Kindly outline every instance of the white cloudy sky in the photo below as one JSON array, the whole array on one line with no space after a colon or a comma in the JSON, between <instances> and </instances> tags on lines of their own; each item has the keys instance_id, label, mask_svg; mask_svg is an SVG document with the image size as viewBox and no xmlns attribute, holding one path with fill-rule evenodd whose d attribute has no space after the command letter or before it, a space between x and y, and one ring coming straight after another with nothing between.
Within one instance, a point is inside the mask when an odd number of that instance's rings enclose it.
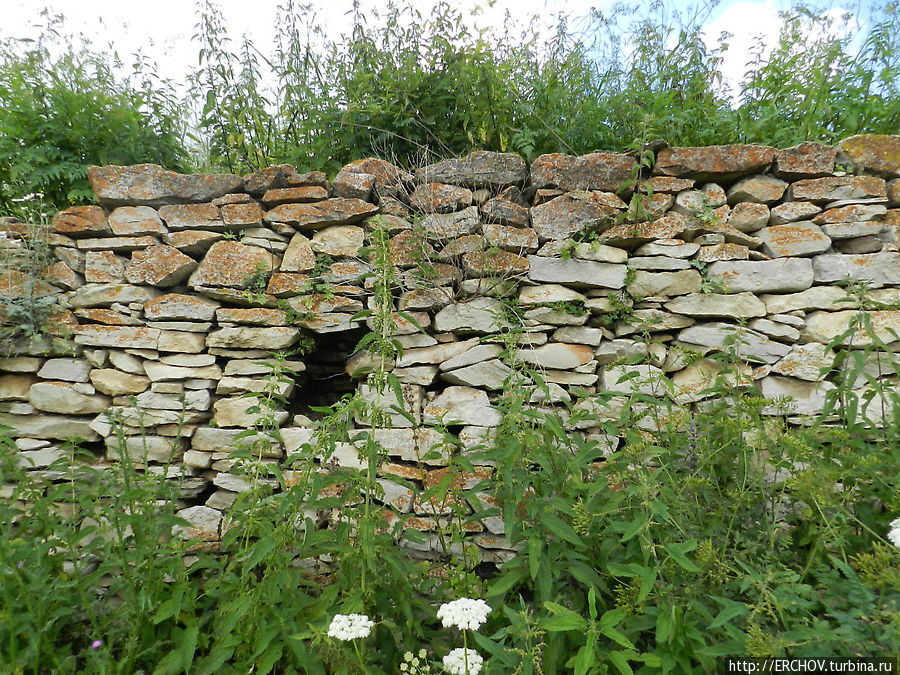
<instances>
[{"instance_id":1,"label":"white cloudy sky","mask_svg":"<svg viewBox=\"0 0 900 675\"><path fill-rule=\"evenodd\" d=\"M180 80L197 59L197 46L191 42L196 20L194 0L0 0L0 38L35 36L33 25L39 18L39 9L46 6L67 17L66 29L74 33L82 33L99 48L111 43L123 58L140 49L160 63L161 74ZM778 10L789 5L789 0L722 0L709 15L705 32L709 45L714 45L723 30L732 34L723 67L726 80L734 84L739 82L756 36L763 35L772 43L779 30ZM562 12L574 17L585 14L593 5L603 10L611 5L611 0L457 0L454 4L467 13L480 10L484 15L480 25L502 25L507 11L518 16L538 14L549 18ZM261 47L271 40L279 0L217 0L234 38L246 33ZM333 38L337 38L346 28L353 0L305 0L312 5ZM684 9L688 0L665 0L666 9ZM363 8L385 5L377 0L358 0ZM425 11L433 4L429 1L415 4ZM833 12L840 14L836 0Z\"/></svg>"}]
</instances>

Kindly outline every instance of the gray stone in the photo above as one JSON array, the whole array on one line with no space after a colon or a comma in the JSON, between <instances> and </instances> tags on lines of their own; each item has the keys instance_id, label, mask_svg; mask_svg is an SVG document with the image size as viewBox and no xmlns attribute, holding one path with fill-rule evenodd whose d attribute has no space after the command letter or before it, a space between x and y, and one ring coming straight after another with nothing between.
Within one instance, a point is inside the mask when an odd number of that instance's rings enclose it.
<instances>
[{"instance_id":1,"label":"gray stone","mask_svg":"<svg viewBox=\"0 0 900 675\"><path fill-rule=\"evenodd\" d=\"M771 210L770 221L770 225L779 225L791 222L809 219L820 212L821 208L809 202L786 202L775 207Z\"/></svg>"},{"instance_id":2,"label":"gray stone","mask_svg":"<svg viewBox=\"0 0 900 675\"><path fill-rule=\"evenodd\" d=\"M633 269L648 271L673 271L686 270L690 268L689 262L685 259L662 256L636 256L628 259L628 266Z\"/></svg>"},{"instance_id":3,"label":"gray stone","mask_svg":"<svg viewBox=\"0 0 900 675\"><path fill-rule=\"evenodd\" d=\"M882 232L885 226L883 222L879 221L858 221L854 222L843 222L824 224L821 227L822 231L829 237L834 240L845 240L859 237L876 236Z\"/></svg>"},{"instance_id":4,"label":"gray stone","mask_svg":"<svg viewBox=\"0 0 900 675\"><path fill-rule=\"evenodd\" d=\"M114 434L106 439L107 456L111 459L121 459L123 445L126 454L132 462L144 463L149 462L166 463L180 459L183 454L185 443L184 439L175 439L168 437L148 435L126 437L123 442Z\"/></svg>"},{"instance_id":5,"label":"gray stone","mask_svg":"<svg viewBox=\"0 0 900 675\"><path fill-rule=\"evenodd\" d=\"M722 350L728 343L738 358L771 364L776 362L786 355L791 349L787 346L773 341L764 335L748 329L723 323L712 323L693 326L681 331L677 337L680 342L703 347L711 347Z\"/></svg>"},{"instance_id":6,"label":"gray stone","mask_svg":"<svg viewBox=\"0 0 900 675\"><path fill-rule=\"evenodd\" d=\"M262 409L258 412L249 412L249 409L259 407L259 402L254 398L222 398L213 404L214 413L213 420L217 427L238 427L245 428L252 427L270 417L274 418L275 423L280 425L289 417L288 412L280 410L271 411Z\"/></svg>"},{"instance_id":7,"label":"gray stone","mask_svg":"<svg viewBox=\"0 0 900 675\"><path fill-rule=\"evenodd\" d=\"M761 299L766 305L767 314L782 314L797 311L840 309L849 306L842 299L848 298L847 290L829 286L816 286L802 292L783 295L762 295Z\"/></svg>"},{"instance_id":8,"label":"gray stone","mask_svg":"<svg viewBox=\"0 0 900 675\"><path fill-rule=\"evenodd\" d=\"M816 311L806 317L807 322L802 334L802 339L807 342L812 341L826 344L849 331L853 322L858 320L859 313L854 310L832 312ZM852 346L856 348L870 345L874 343L873 337L886 344L897 343L900 332L900 310L874 310L867 312L873 334L860 329L852 337Z\"/></svg>"},{"instance_id":9,"label":"gray stone","mask_svg":"<svg viewBox=\"0 0 900 675\"><path fill-rule=\"evenodd\" d=\"M572 250L573 257L580 259L615 264L622 264L628 261L628 253L623 249L594 242L588 243L577 243Z\"/></svg>"},{"instance_id":10,"label":"gray stone","mask_svg":"<svg viewBox=\"0 0 900 675\"><path fill-rule=\"evenodd\" d=\"M145 361L144 368L147 375L152 382L194 379L204 379L217 380L222 377L222 370L216 365L194 368L167 365L156 361Z\"/></svg>"},{"instance_id":11,"label":"gray stone","mask_svg":"<svg viewBox=\"0 0 900 675\"><path fill-rule=\"evenodd\" d=\"M434 328L439 332L492 333L511 326L505 314L505 306L496 299L482 297L463 303L449 305L438 312L434 319Z\"/></svg>"},{"instance_id":12,"label":"gray stone","mask_svg":"<svg viewBox=\"0 0 900 675\"><path fill-rule=\"evenodd\" d=\"M554 342L589 345L595 347L599 345L603 338L603 333L602 329L582 326L567 326L558 329L554 332L552 338Z\"/></svg>"},{"instance_id":13,"label":"gray stone","mask_svg":"<svg viewBox=\"0 0 900 675\"><path fill-rule=\"evenodd\" d=\"M708 276L711 281L721 283L729 293L754 292L752 293L769 292L787 293L806 290L812 286L814 278L812 261L808 259L783 258L769 261L724 261L712 263L708 269Z\"/></svg>"},{"instance_id":14,"label":"gray stone","mask_svg":"<svg viewBox=\"0 0 900 675\"><path fill-rule=\"evenodd\" d=\"M659 368L646 364L633 365L609 366L603 370L603 379L602 386L603 390L624 394L641 394L649 396L664 397L672 386Z\"/></svg>"},{"instance_id":15,"label":"gray stone","mask_svg":"<svg viewBox=\"0 0 900 675\"><path fill-rule=\"evenodd\" d=\"M272 327L266 328L244 326L235 328L224 328L209 334L206 338L207 347L227 348L275 350L284 349L295 343L300 338L300 332L297 328L283 327Z\"/></svg>"},{"instance_id":16,"label":"gray stone","mask_svg":"<svg viewBox=\"0 0 900 675\"><path fill-rule=\"evenodd\" d=\"M38 373L39 377L50 380L59 380L71 382L87 382L91 368L91 364L86 360L70 358L56 358L47 360Z\"/></svg>"},{"instance_id":17,"label":"gray stone","mask_svg":"<svg viewBox=\"0 0 900 675\"><path fill-rule=\"evenodd\" d=\"M446 214L430 214L422 220L421 225L429 239L442 240L454 239L477 232L480 226L480 218L477 207L473 206L457 212Z\"/></svg>"},{"instance_id":18,"label":"gray stone","mask_svg":"<svg viewBox=\"0 0 900 675\"><path fill-rule=\"evenodd\" d=\"M441 423L449 425L455 425L459 424L488 427L495 427L500 424L501 418L500 412L491 406L487 394L481 390L465 386L449 386L428 405L423 412L425 422L430 424Z\"/></svg>"},{"instance_id":19,"label":"gray stone","mask_svg":"<svg viewBox=\"0 0 900 675\"><path fill-rule=\"evenodd\" d=\"M269 457L281 457L284 453L282 445L277 439L265 433L258 433L247 435L246 429L239 429L217 428L206 426L200 426L191 438L191 446L194 451L209 453L228 453L240 449L248 449L254 456ZM240 434L241 438L237 438Z\"/></svg>"},{"instance_id":20,"label":"gray stone","mask_svg":"<svg viewBox=\"0 0 900 675\"><path fill-rule=\"evenodd\" d=\"M582 287L595 287L617 289L624 287L627 270L626 265L616 265L583 260L549 258L536 256L529 256L528 261L530 267L528 277L533 281L540 282L566 284Z\"/></svg>"},{"instance_id":21,"label":"gray stone","mask_svg":"<svg viewBox=\"0 0 900 675\"><path fill-rule=\"evenodd\" d=\"M765 204L761 204L749 202L742 202L735 205L728 216L727 225L732 228L744 233L754 233L766 225L770 218L770 213L769 209Z\"/></svg>"},{"instance_id":22,"label":"gray stone","mask_svg":"<svg viewBox=\"0 0 900 675\"><path fill-rule=\"evenodd\" d=\"M90 380L97 390L104 394L115 396L138 394L146 390L150 385L150 380L143 376L126 373L115 369L93 369L90 374Z\"/></svg>"},{"instance_id":23,"label":"gray stone","mask_svg":"<svg viewBox=\"0 0 900 675\"><path fill-rule=\"evenodd\" d=\"M497 359L492 359L448 371L441 374L442 379L452 384L469 386L492 390L498 390L503 388L505 383L514 371Z\"/></svg>"},{"instance_id":24,"label":"gray stone","mask_svg":"<svg viewBox=\"0 0 900 675\"><path fill-rule=\"evenodd\" d=\"M75 437L89 442L99 440L100 436L91 427L91 420L81 417L71 417L39 414L31 415L15 415L0 413L0 425L11 427L13 436L40 439L70 440Z\"/></svg>"},{"instance_id":25,"label":"gray stone","mask_svg":"<svg viewBox=\"0 0 900 675\"><path fill-rule=\"evenodd\" d=\"M585 230L602 232L615 224L616 217L622 211L611 205L602 195L607 193L579 192L565 194L531 209L532 226L538 234L541 241L569 239L578 232ZM620 208L625 208L624 202Z\"/></svg>"},{"instance_id":26,"label":"gray stone","mask_svg":"<svg viewBox=\"0 0 900 675\"><path fill-rule=\"evenodd\" d=\"M699 244L685 242L678 239L661 239L656 241L647 243L640 246L633 252L637 256L666 256L672 258L689 258L698 252L700 247Z\"/></svg>"},{"instance_id":27,"label":"gray stone","mask_svg":"<svg viewBox=\"0 0 900 675\"><path fill-rule=\"evenodd\" d=\"M765 316L767 312L765 304L752 294L746 292L733 294L709 294L695 293L675 298L665 304L665 308L672 312L698 318L728 318L735 319L759 317Z\"/></svg>"},{"instance_id":28,"label":"gray stone","mask_svg":"<svg viewBox=\"0 0 900 675\"><path fill-rule=\"evenodd\" d=\"M692 269L675 272L661 272L657 273L642 271L636 271L634 281L628 284L627 291L634 297L660 296L673 296L697 293L701 290L702 278L699 271Z\"/></svg>"},{"instance_id":29,"label":"gray stone","mask_svg":"<svg viewBox=\"0 0 900 675\"><path fill-rule=\"evenodd\" d=\"M0 358L0 371L16 373L34 373L38 371L42 362L40 359L33 357L26 357L16 357Z\"/></svg>"},{"instance_id":30,"label":"gray stone","mask_svg":"<svg viewBox=\"0 0 900 675\"><path fill-rule=\"evenodd\" d=\"M772 375L762 378L759 382L760 389L765 398L779 401L766 407L761 412L765 415L780 415L784 414L809 415L817 415L822 413L825 404L827 392L836 389L835 385L828 382L811 382L785 377ZM791 399L782 403L781 399Z\"/></svg>"},{"instance_id":31,"label":"gray stone","mask_svg":"<svg viewBox=\"0 0 900 675\"><path fill-rule=\"evenodd\" d=\"M536 286L523 286L519 288L518 304L523 307L528 307L552 304L562 302L583 302L587 299L584 295L574 290L558 284L545 284Z\"/></svg>"},{"instance_id":32,"label":"gray stone","mask_svg":"<svg viewBox=\"0 0 900 675\"><path fill-rule=\"evenodd\" d=\"M221 537L222 522L224 517L220 511L206 506L193 506L176 512L177 516L188 522L188 527L176 526L175 531L184 538L190 540L194 539L204 541L218 541Z\"/></svg>"},{"instance_id":33,"label":"gray stone","mask_svg":"<svg viewBox=\"0 0 900 675\"><path fill-rule=\"evenodd\" d=\"M364 243L365 231L360 227L353 225L336 225L319 230L313 235L310 246L315 253L337 257L355 256Z\"/></svg>"},{"instance_id":34,"label":"gray stone","mask_svg":"<svg viewBox=\"0 0 900 675\"><path fill-rule=\"evenodd\" d=\"M759 175L746 178L740 181L730 188L728 192L728 204L735 204L742 202L750 202L766 204L772 204L780 201L789 184L777 178Z\"/></svg>"},{"instance_id":35,"label":"gray stone","mask_svg":"<svg viewBox=\"0 0 900 675\"><path fill-rule=\"evenodd\" d=\"M134 302L145 302L162 295L162 292L154 288L122 284L87 284L76 291L74 295L69 298L68 303L70 308L108 307L115 303L127 304Z\"/></svg>"},{"instance_id":36,"label":"gray stone","mask_svg":"<svg viewBox=\"0 0 900 675\"><path fill-rule=\"evenodd\" d=\"M205 390L187 391L180 395L169 395L153 392L144 392L136 397L136 403L140 408L162 410L192 410L205 411L210 409L211 399L209 392Z\"/></svg>"},{"instance_id":37,"label":"gray stone","mask_svg":"<svg viewBox=\"0 0 900 675\"><path fill-rule=\"evenodd\" d=\"M418 425L422 418L423 392L421 387L414 385L401 385L400 390L402 400L398 400L397 393L392 387L388 386L381 393L376 388L364 383L359 385L359 396L381 414L386 416L392 427L409 427ZM372 420L355 413L354 418L358 424L371 427Z\"/></svg>"},{"instance_id":38,"label":"gray stone","mask_svg":"<svg viewBox=\"0 0 900 675\"><path fill-rule=\"evenodd\" d=\"M646 332L657 332L675 330L693 325L695 319L655 309L640 309L633 311L628 319L617 322L615 330L616 337Z\"/></svg>"},{"instance_id":39,"label":"gray stone","mask_svg":"<svg viewBox=\"0 0 900 675\"><path fill-rule=\"evenodd\" d=\"M497 358L503 352L503 346L496 344L477 344L458 355L440 363L440 371L446 371L471 365L484 361Z\"/></svg>"},{"instance_id":40,"label":"gray stone","mask_svg":"<svg viewBox=\"0 0 900 675\"><path fill-rule=\"evenodd\" d=\"M831 239L823 233L821 228L810 221L798 221L787 224L766 227L755 234L763 243L763 252L772 257L808 256L822 253L831 247Z\"/></svg>"},{"instance_id":41,"label":"gray stone","mask_svg":"<svg viewBox=\"0 0 900 675\"><path fill-rule=\"evenodd\" d=\"M33 385L29 392L29 403L39 410L47 412L76 415L98 414L110 406L110 401L107 397L87 395L80 393L69 384L61 382L40 382Z\"/></svg>"},{"instance_id":42,"label":"gray stone","mask_svg":"<svg viewBox=\"0 0 900 675\"><path fill-rule=\"evenodd\" d=\"M806 344L792 346L790 352L772 366L772 372L777 374L808 381L816 382L823 379L823 371L830 369L834 361L834 354L826 345L816 342L811 342Z\"/></svg>"},{"instance_id":43,"label":"gray stone","mask_svg":"<svg viewBox=\"0 0 900 675\"><path fill-rule=\"evenodd\" d=\"M891 286L900 285L900 253L894 252L885 252L852 256L836 254L819 255L812 261L815 283L830 284L848 277L855 281L865 281L873 288L879 288L886 285Z\"/></svg>"},{"instance_id":44,"label":"gray stone","mask_svg":"<svg viewBox=\"0 0 900 675\"><path fill-rule=\"evenodd\" d=\"M451 158L423 167L416 171L416 176L420 181L445 183L473 188L488 188L497 189L512 185L523 185L528 177L528 167L523 159L517 154L480 151L476 151L460 159Z\"/></svg>"},{"instance_id":45,"label":"gray stone","mask_svg":"<svg viewBox=\"0 0 900 675\"><path fill-rule=\"evenodd\" d=\"M749 323L749 328L753 329L779 341L791 343L796 342L800 337L800 331L793 327L763 318L755 319Z\"/></svg>"}]
</instances>

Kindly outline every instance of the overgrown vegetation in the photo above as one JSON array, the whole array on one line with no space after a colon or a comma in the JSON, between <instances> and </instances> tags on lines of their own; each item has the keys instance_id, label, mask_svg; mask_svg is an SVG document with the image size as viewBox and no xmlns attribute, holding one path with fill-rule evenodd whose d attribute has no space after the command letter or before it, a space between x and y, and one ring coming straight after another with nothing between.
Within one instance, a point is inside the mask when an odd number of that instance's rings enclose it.
<instances>
[{"instance_id":1,"label":"overgrown vegetation","mask_svg":"<svg viewBox=\"0 0 900 675\"><path fill-rule=\"evenodd\" d=\"M389 5L378 12L355 10L344 35L327 34L311 7L287 0L278 7L276 38L271 45L254 44L247 36L235 42L214 0L198 0L196 36L200 64L179 83L160 80L153 64L139 55L128 70L118 57L62 34L62 19L47 18L42 38L36 43L9 40L0 47L0 209L9 209L10 199L38 191L59 207L92 199L83 176L88 164L155 162L169 167L242 172L281 162L332 173L348 161L376 154L409 166L478 149L518 152L528 159L545 152L585 153L595 149L630 149L637 139L663 138L674 146L756 142L785 147L807 139L829 142L857 133L894 133L900 126L900 38L895 28L900 18L897 0L889 0L851 17L837 17L829 8L799 3L782 13L783 31L769 54L760 41L737 92L728 92L720 69L729 36L709 48L701 31L711 9L700 5L681 13L669 11L662 2L592 12L584 17L561 17L554 31L541 35L537 17L507 22L508 28L487 27L444 2L423 13L416 3Z\"/></svg>"}]
</instances>

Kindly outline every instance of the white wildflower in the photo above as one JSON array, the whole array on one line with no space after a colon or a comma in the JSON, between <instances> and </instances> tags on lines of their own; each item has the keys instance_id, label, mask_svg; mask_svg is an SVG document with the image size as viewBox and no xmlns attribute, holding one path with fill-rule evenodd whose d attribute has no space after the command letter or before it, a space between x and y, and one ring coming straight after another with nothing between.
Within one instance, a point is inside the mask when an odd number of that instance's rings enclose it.
<instances>
[{"instance_id":1,"label":"white wildflower","mask_svg":"<svg viewBox=\"0 0 900 675\"><path fill-rule=\"evenodd\" d=\"M443 627L456 627L462 630L468 629L478 630L485 622L492 608L482 599L460 598L451 602L442 604L437 613L437 617L442 620Z\"/></svg>"},{"instance_id":2,"label":"white wildflower","mask_svg":"<svg viewBox=\"0 0 900 675\"><path fill-rule=\"evenodd\" d=\"M900 518L898 518L893 520L890 524L890 528L891 528L887 534L887 539L894 545L900 549Z\"/></svg>"},{"instance_id":3,"label":"white wildflower","mask_svg":"<svg viewBox=\"0 0 900 675\"><path fill-rule=\"evenodd\" d=\"M462 648L456 648L443 658L443 666L444 670L452 675L477 675L481 669L483 664L483 658L474 650Z\"/></svg>"},{"instance_id":4,"label":"white wildflower","mask_svg":"<svg viewBox=\"0 0 900 675\"><path fill-rule=\"evenodd\" d=\"M339 640L346 641L362 638L369 636L370 629L376 624L365 615L359 614L350 614L348 615L336 614L332 620L328 630L328 636Z\"/></svg>"}]
</instances>

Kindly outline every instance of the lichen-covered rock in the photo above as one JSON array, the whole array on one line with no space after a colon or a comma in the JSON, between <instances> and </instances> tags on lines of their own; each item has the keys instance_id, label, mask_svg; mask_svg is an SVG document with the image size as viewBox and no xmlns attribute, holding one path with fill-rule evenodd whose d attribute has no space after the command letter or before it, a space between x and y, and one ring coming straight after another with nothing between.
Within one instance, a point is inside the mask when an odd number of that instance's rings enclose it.
<instances>
[{"instance_id":1,"label":"lichen-covered rock","mask_svg":"<svg viewBox=\"0 0 900 675\"><path fill-rule=\"evenodd\" d=\"M900 135L857 135L842 140L839 144L840 151L854 166L887 177L895 177L900 176Z\"/></svg>"},{"instance_id":2,"label":"lichen-covered rock","mask_svg":"<svg viewBox=\"0 0 900 675\"><path fill-rule=\"evenodd\" d=\"M759 173L772 163L776 152L773 147L758 145L732 145L726 146L691 147L679 148L665 148L657 154L654 172L661 175L680 177L689 177L697 180L720 179L726 180L753 173Z\"/></svg>"},{"instance_id":3,"label":"lichen-covered rock","mask_svg":"<svg viewBox=\"0 0 900 675\"><path fill-rule=\"evenodd\" d=\"M503 304L494 298L476 298L468 302L449 305L441 310L434 318L434 328L439 332L452 332L490 334L511 326L506 316Z\"/></svg>"},{"instance_id":4,"label":"lichen-covered rock","mask_svg":"<svg viewBox=\"0 0 900 675\"><path fill-rule=\"evenodd\" d=\"M218 207L211 203L201 203L199 204L169 205L162 206L158 209L158 213L170 230L180 230L191 229L220 231L226 229Z\"/></svg>"},{"instance_id":5,"label":"lichen-covered rock","mask_svg":"<svg viewBox=\"0 0 900 675\"><path fill-rule=\"evenodd\" d=\"M109 225L115 235L120 236L165 235L168 231L155 209L144 206L123 206L112 211L108 218Z\"/></svg>"},{"instance_id":6,"label":"lichen-covered rock","mask_svg":"<svg viewBox=\"0 0 900 675\"><path fill-rule=\"evenodd\" d=\"M202 287L224 287L240 289L248 288L255 277L260 276L266 280L276 263L274 256L260 247L248 246L236 241L222 241L213 245L188 281L188 286L195 289Z\"/></svg>"},{"instance_id":7,"label":"lichen-covered rock","mask_svg":"<svg viewBox=\"0 0 900 675\"><path fill-rule=\"evenodd\" d=\"M497 250L492 248L481 251L475 251L467 253L462 256L463 269L470 278L475 278L514 275L528 273L528 263L526 259L519 255L510 251L501 249Z\"/></svg>"},{"instance_id":8,"label":"lichen-covered rock","mask_svg":"<svg viewBox=\"0 0 900 675\"><path fill-rule=\"evenodd\" d=\"M336 175L332 188L332 192L335 197L359 199L366 201L370 201L376 182L376 177L368 173L362 173L347 171L345 168Z\"/></svg>"},{"instance_id":9,"label":"lichen-covered rock","mask_svg":"<svg viewBox=\"0 0 900 675\"><path fill-rule=\"evenodd\" d=\"M846 176L842 177L828 177L802 180L792 183L788 191L791 201L810 201L816 203L832 202L842 200L855 200L875 198L886 199L886 184L883 178L869 176Z\"/></svg>"},{"instance_id":10,"label":"lichen-covered rock","mask_svg":"<svg viewBox=\"0 0 900 675\"><path fill-rule=\"evenodd\" d=\"M793 180L822 177L830 175L834 170L836 151L834 147L815 142L807 141L795 146L777 152L773 166L773 175L786 180Z\"/></svg>"},{"instance_id":11,"label":"lichen-covered rock","mask_svg":"<svg viewBox=\"0 0 900 675\"><path fill-rule=\"evenodd\" d=\"M203 298L182 294L171 293L154 298L144 304L144 314L146 318L154 320L211 321L219 304Z\"/></svg>"},{"instance_id":12,"label":"lichen-covered rock","mask_svg":"<svg viewBox=\"0 0 900 675\"><path fill-rule=\"evenodd\" d=\"M529 268L528 278L535 282L570 285L578 287L594 287L616 289L624 288L627 269L626 265L618 265L573 259L563 259L535 256L528 256Z\"/></svg>"},{"instance_id":13,"label":"lichen-covered rock","mask_svg":"<svg viewBox=\"0 0 900 675\"><path fill-rule=\"evenodd\" d=\"M266 223L284 223L302 229L319 229L333 225L352 224L378 212L378 206L358 199L348 198L333 198L317 202L298 204L284 204L275 207L264 214L263 218Z\"/></svg>"},{"instance_id":14,"label":"lichen-covered rock","mask_svg":"<svg viewBox=\"0 0 900 675\"><path fill-rule=\"evenodd\" d=\"M480 227L480 220L477 207L473 206L457 212L444 214L433 214L426 217L421 221L421 226L429 239L438 240L450 240L476 233Z\"/></svg>"},{"instance_id":15,"label":"lichen-covered rock","mask_svg":"<svg viewBox=\"0 0 900 675\"><path fill-rule=\"evenodd\" d=\"M626 154L603 152L595 152L580 156L574 156L557 153L541 155L534 160L531 167L531 184L533 188L557 188L564 191L583 190L597 190L611 192L616 192L624 187L626 192L631 192L630 185L634 180L637 166L634 157Z\"/></svg>"},{"instance_id":16,"label":"lichen-covered rock","mask_svg":"<svg viewBox=\"0 0 900 675\"><path fill-rule=\"evenodd\" d=\"M391 264L401 267L415 267L427 263L435 254L434 248L424 237L410 230L405 230L390 238L388 242Z\"/></svg>"},{"instance_id":17,"label":"lichen-covered rock","mask_svg":"<svg viewBox=\"0 0 900 675\"><path fill-rule=\"evenodd\" d=\"M135 284L142 284L165 288L177 285L186 279L197 267L197 262L179 251L173 247L165 245L157 245L134 253L125 271L127 282Z\"/></svg>"},{"instance_id":18,"label":"lichen-covered rock","mask_svg":"<svg viewBox=\"0 0 900 675\"><path fill-rule=\"evenodd\" d=\"M774 204L781 199L788 185L785 181L769 176L753 176L741 180L728 190L728 204L747 202L766 204Z\"/></svg>"},{"instance_id":19,"label":"lichen-covered rock","mask_svg":"<svg viewBox=\"0 0 900 675\"><path fill-rule=\"evenodd\" d=\"M319 230L314 233L309 245L314 253L337 257L344 257L355 256L364 243L365 231L361 227L350 225L338 225ZM300 250L299 246L294 250Z\"/></svg>"},{"instance_id":20,"label":"lichen-covered rock","mask_svg":"<svg viewBox=\"0 0 900 675\"><path fill-rule=\"evenodd\" d=\"M262 217L262 209L258 203L254 202L247 203L237 203L227 204L220 207L220 212L224 225L229 228L234 229L241 227L254 227L260 225Z\"/></svg>"},{"instance_id":21,"label":"lichen-covered rock","mask_svg":"<svg viewBox=\"0 0 900 675\"><path fill-rule=\"evenodd\" d=\"M694 293L672 299L665 304L665 309L676 313L699 318L717 318L746 319L765 316L767 313L765 304L752 294L747 292L731 294L712 294Z\"/></svg>"},{"instance_id":22,"label":"lichen-covered rock","mask_svg":"<svg viewBox=\"0 0 900 675\"><path fill-rule=\"evenodd\" d=\"M88 395L80 392L71 384L63 382L38 382L31 386L28 397L29 402L35 409L46 412L74 415L86 415L99 413L107 409L110 404L110 399L104 396Z\"/></svg>"},{"instance_id":23,"label":"lichen-covered rock","mask_svg":"<svg viewBox=\"0 0 900 675\"><path fill-rule=\"evenodd\" d=\"M763 242L763 252L769 256L774 258L796 256L812 256L827 251L831 245L831 239L816 225L810 221L799 221L786 224L767 227L754 234Z\"/></svg>"},{"instance_id":24,"label":"lichen-covered rock","mask_svg":"<svg viewBox=\"0 0 900 675\"><path fill-rule=\"evenodd\" d=\"M727 293L739 293L743 292L762 293L768 292L787 293L805 290L812 286L814 278L812 261L804 258L782 258L768 261L725 261L712 263L708 269L708 277L711 282L721 284Z\"/></svg>"},{"instance_id":25,"label":"lichen-covered rock","mask_svg":"<svg viewBox=\"0 0 900 675\"><path fill-rule=\"evenodd\" d=\"M857 281L865 281L873 288L879 288L883 286L895 286L900 285L900 252L884 252L861 255L851 255L829 254L817 256L812 260L815 282L823 284L833 283L848 278Z\"/></svg>"},{"instance_id":26,"label":"lichen-covered rock","mask_svg":"<svg viewBox=\"0 0 900 675\"><path fill-rule=\"evenodd\" d=\"M132 166L93 166L88 168L87 175L91 187L101 204L108 206L130 205L153 206L175 203L193 203L206 202L229 193L241 192L245 181L239 176L228 174L206 174L182 175L153 164L141 164Z\"/></svg>"},{"instance_id":27,"label":"lichen-covered rock","mask_svg":"<svg viewBox=\"0 0 900 675\"><path fill-rule=\"evenodd\" d=\"M439 182L468 187L474 189L482 188L497 189L513 185L523 185L528 178L528 168L525 162L520 156L510 153L476 151L460 159L446 159L434 164L423 167L416 171L416 178L422 182Z\"/></svg>"},{"instance_id":28,"label":"lichen-covered rock","mask_svg":"<svg viewBox=\"0 0 900 675\"><path fill-rule=\"evenodd\" d=\"M278 350L288 348L299 339L300 333L299 329L288 327L272 327L262 328L241 326L236 328L223 328L209 334L206 338L207 346L232 349L247 349Z\"/></svg>"},{"instance_id":29,"label":"lichen-covered rock","mask_svg":"<svg viewBox=\"0 0 900 675\"><path fill-rule=\"evenodd\" d=\"M269 208L287 203L302 203L320 201L327 199L328 193L325 187L317 185L312 186L308 186L277 188L266 190L260 200ZM336 194L336 196L352 196L350 195Z\"/></svg>"},{"instance_id":30,"label":"lichen-covered rock","mask_svg":"<svg viewBox=\"0 0 900 675\"><path fill-rule=\"evenodd\" d=\"M585 230L602 233L615 224L617 217L621 211L610 204L601 192L574 192L563 195L531 209L531 217L532 225L542 241L569 239L578 232Z\"/></svg>"},{"instance_id":31,"label":"lichen-covered rock","mask_svg":"<svg viewBox=\"0 0 900 675\"><path fill-rule=\"evenodd\" d=\"M773 208L770 215L770 224L775 225L779 225L800 220L806 220L820 212L821 208L809 202L786 202Z\"/></svg>"},{"instance_id":32,"label":"lichen-covered rock","mask_svg":"<svg viewBox=\"0 0 900 675\"><path fill-rule=\"evenodd\" d=\"M517 201L501 195L495 198L490 199L481 205L481 209L482 215L486 223L494 223L519 227L526 227L529 223L529 209L525 206Z\"/></svg>"},{"instance_id":33,"label":"lichen-covered rock","mask_svg":"<svg viewBox=\"0 0 900 675\"><path fill-rule=\"evenodd\" d=\"M70 207L54 215L51 221L51 227L54 232L75 238L98 237L112 234L112 230L109 225L104 210L98 206L89 205Z\"/></svg>"},{"instance_id":34,"label":"lichen-covered rock","mask_svg":"<svg viewBox=\"0 0 900 675\"><path fill-rule=\"evenodd\" d=\"M472 192L466 188L448 184L432 182L418 185L410 196L409 201L413 207L424 213L450 213L471 206L473 201Z\"/></svg>"},{"instance_id":35,"label":"lichen-covered rock","mask_svg":"<svg viewBox=\"0 0 900 675\"><path fill-rule=\"evenodd\" d=\"M449 386L423 409L423 421L427 424L441 423L447 425L471 425L485 427L497 427L502 419L499 411L492 407L486 393L481 390L465 386Z\"/></svg>"},{"instance_id":36,"label":"lichen-covered rock","mask_svg":"<svg viewBox=\"0 0 900 675\"><path fill-rule=\"evenodd\" d=\"M648 223L625 224L617 225L609 228L599 237L599 241L615 246L630 247L654 241L660 239L678 239L689 229L689 220L681 214L670 212L661 218Z\"/></svg>"},{"instance_id":37,"label":"lichen-covered rock","mask_svg":"<svg viewBox=\"0 0 900 675\"><path fill-rule=\"evenodd\" d=\"M144 303L163 294L162 292L150 287L121 284L89 284L80 288L68 301L70 308L108 307L116 303L126 304L134 302Z\"/></svg>"}]
</instances>

